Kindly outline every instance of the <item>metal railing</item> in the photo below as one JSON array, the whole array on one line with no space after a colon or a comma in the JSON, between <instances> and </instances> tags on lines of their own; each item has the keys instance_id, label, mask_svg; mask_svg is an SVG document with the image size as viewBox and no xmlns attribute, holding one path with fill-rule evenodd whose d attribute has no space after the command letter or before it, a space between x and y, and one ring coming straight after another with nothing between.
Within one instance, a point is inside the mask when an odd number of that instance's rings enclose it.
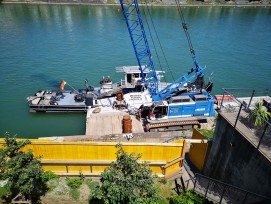
<instances>
[{"instance_id":1,"label":"metal railing","mask_svg":"<svg viewBox=\"0 0 271 204\"><path fill-rule=\"evenodd\" d=\"M264 202L268 200L268 198L251 192L245 190L234 186L208 177L199 174L195 174L195 179L194 186L193 190L202 195L205 199L207 198L217 203L253 203Z\"/></svg>"},{"instance_id":2,"label":"metal railing","mask_svg":"<svg viewBox=\"0 0 271 204\"><path fill-rule=\"evenodd\" d=\"M249 89L228 89L224 88L222 99L219 103L218 107L220 112L226 112L234 114L235 119L234 124L234 130L231 136L233 136L236 130L237 125L240 124L244 127L243 130L245 130L248 140L253 141L253 145L267 157L271 160L271 128L270 117L269 119L265 117L257 111L257 107L260 108L265 115L267 115L266 112L271 112L271 90L267 89L263 90ZM229 102L229 95L233 99ZM260 105L257 103L261 103Z\"/></svg>"},{"instance_id":3,"label":"metal railing","mask_svg":"<svg viewBox=\"0 0 271 204\"><path fill-rule=\"evenodd\" d=\"M259 203L266 203L270 202L270 198L265 197L261 195L251 192L245 190L223 182L203 175L196 173L195 176L187 181L187 186L185 187L182 177L180 179L181 183L179 184L177 180L175 180L175 187L173 190L178 194L179 194L183 191L188 190L189 182L192 181L193 183L193 191L199 194L206 200L212 201L214 203L238 203L242 204Z\"/></svg>"}]
</instances>

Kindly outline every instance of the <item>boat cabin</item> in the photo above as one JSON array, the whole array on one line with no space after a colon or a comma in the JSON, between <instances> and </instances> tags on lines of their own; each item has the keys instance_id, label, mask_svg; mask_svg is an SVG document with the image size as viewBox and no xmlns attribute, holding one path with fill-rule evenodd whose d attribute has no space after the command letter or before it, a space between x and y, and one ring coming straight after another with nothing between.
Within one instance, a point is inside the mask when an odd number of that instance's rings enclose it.
<instances>
[{"instance_id":1,"label":"boat cabin","mask_svg":"<svg viewBox=\"0 0 271 204\"><path fill-rule=\"evenodd\" d=\"M125 77L124 80L121 80L121 86L124 88L134 88L138 85L142 85L141 82L142 76L141 72L139 68L139 66L124 66L122 67L116 67L116 72L123 72ZM150 73L149 69L148 68L144 70L144 76L146 77L148 73Z\"/></svg>"}]
</instances>

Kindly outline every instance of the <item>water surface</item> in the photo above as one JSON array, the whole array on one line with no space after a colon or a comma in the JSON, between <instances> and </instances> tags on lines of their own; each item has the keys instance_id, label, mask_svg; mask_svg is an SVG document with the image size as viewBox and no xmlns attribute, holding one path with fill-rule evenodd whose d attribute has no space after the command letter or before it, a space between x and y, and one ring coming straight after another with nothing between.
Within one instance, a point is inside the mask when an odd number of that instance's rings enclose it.
<instances>
[{"instance_id":1,"label":"water surface","mask_svg":"<svg viewBox=\"0 0 271 204\"><path fill-rule=\"evenodd\" d=\"M85 134L85 113L29 113L25 98L38 90L47 89L57 89L62 78L75 88L82 88L86 77L92 85L97 86L102 76L110 75L113 81L117 81L124 77L119 73L115 73L115 67L126 65L136 65L136 60L123 16L118 11L118 6L90 6L68 5L0 5L0 126L0 135L7 131L20 137L33 138L45 136L78 135ZM270 88L271 41L271 7L246 8L238 7L184 7L183 11L196 54L201 66L206 66L206 79L212 74L215 85L213 94L220 94L222 87ZM181 26L181 22L175 7L150 7L154 24L169 65L160 56L161 66L166 72L166 80L171 81L187 72L193 66L186 39ZM156 68L160 69L153 45L150 43ZM158 48L158 43L155 39L154 43ZM158 54L161 55L161 50L157 50Z\"/></svg>"}]
</instances>

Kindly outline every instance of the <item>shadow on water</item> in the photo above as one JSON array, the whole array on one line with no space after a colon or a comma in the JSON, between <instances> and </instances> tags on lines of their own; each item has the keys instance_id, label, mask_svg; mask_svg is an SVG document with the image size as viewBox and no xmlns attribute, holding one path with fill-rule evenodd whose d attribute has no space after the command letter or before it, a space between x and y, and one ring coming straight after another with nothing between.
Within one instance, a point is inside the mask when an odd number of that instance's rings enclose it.
<instances>
[{"instance_id":1,"label":"shadow on water","mask_svg":"<svg viewBox=\"0 0 271 204\"><path fill-rule=\"evenodd\" d=\"M29 77L34 81L43 81L41 82L45 83L49 85L48 87L57 88L55 89L59 88L60 82L61 82L60 80L52 79L52 77L53 76L42 73L37 73L39 74L34 74Z\"/></svg>"}]
</instances>

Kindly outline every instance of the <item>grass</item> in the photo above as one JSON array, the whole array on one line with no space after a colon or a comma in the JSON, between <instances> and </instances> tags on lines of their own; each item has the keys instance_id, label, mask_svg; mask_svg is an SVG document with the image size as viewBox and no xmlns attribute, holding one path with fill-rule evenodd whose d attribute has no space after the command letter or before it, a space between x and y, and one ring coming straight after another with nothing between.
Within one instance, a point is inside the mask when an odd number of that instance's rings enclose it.
<instances>
[{"instance_id":1,"label":"grass","mask_svg":"<svg viewBox=\"0 0 271 204\"><path fill-rule=\"evenodd\" d=\"M209 130L205 129L196 129L206 137L209 139L207 140L212 140L214 135L214 129Z\"/></svg>"},{"instance_id":2,"label":"grass","mask_svg":"<svg viewBox=\"0 0 271 204\"><path fill-rule=\"evenodd\" d=\"M75 200L78 200L80 197L80 193L78 189L71 189L69 193L71 197Z\"/></svg>"},{"instance_id":3,"label":"grass","mask_svg":"<svg viewBox=\"0 0 271 204\"><path fill-rule=\"evenodd\" d=\"M9 187L8 189L5 185L4 187L0 187L0 198L2 198L8 194L9 190Z\"/></svg>"}]
</instances>

